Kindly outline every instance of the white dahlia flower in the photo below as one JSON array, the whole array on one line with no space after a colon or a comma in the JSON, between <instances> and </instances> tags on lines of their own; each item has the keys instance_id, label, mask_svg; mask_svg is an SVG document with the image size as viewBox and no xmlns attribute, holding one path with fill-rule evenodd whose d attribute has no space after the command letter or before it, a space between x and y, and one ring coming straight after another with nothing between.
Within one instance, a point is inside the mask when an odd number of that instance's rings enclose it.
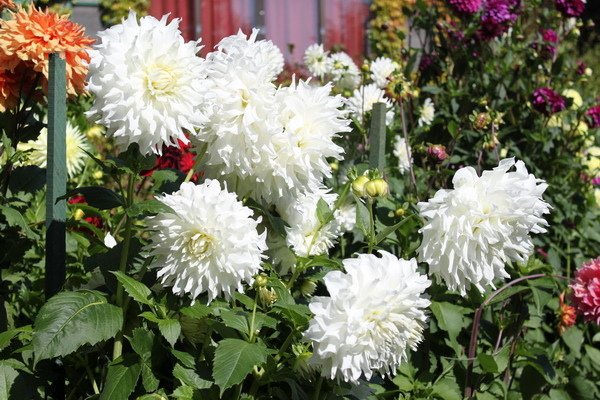
<instances>
[{"instance_id":1,"label":"white dahlia flower","mask_svg":"<svg viewBox=\"0 0 600 400\"><path fill-rule=\"evenodd\" d=\"M253 59L255 63L265 69L266 73L261 76L270 81L274 80L283 71L284 65L284 58L279 48L270 41L264 40L256 40L259 33L258 29L254 28L248 38L240 29L236 35L229 36L221 40L217 46L218 50L234 57Z\"/></svg>"},{"instance_id":2,"label":"white dahlia flower","mask_svg":"<svg viewBox=\"0 0 600 400\"><path fill-rule=\"evenodd\" d=\"M309 72L314 76L316 76L322 79L325 74L329 72L330 64L328 60L328 52L325 51L322 44L316 44L316 43L309 46L306 50L304 54L304 62Z\"/></svg>"},{"instance_id":3,"label":"white dahlia flower","mask_svg":"<svg viewBox=\"0 0 600 400\"><path fill-rule=\"evenodd\" d=\"M346 273L333 271L324 276L324 282L331 297L314 297L308 306L314 315L304 336L313 343L313 357L310 361L320 367L322 375L331 379L339 379L357 384L362 374L368 381L374 372L384 376L395 375L398 367L407 360L409 349L415 351L421 339L427 318L424 310L431 304L424 293L431 283L426 276L418 273L416 259L402 260L385 251L380 251L381 258L368 254L360 254L356 259L345 259L343 263Z\"/></svg>"},{"instance_id":4,"label":"white dahlia flower","mask_svg":"<svg viewBox=\"0 0 600 400\"><path fill-rule=\"evenodd\" d=\"M66 130L66 159L67 175L70 179L74 177L82 171L85 165L88 156L85 151L90 152L92 149L87 139L77 126L72 125L70 121L67 121ZM48 140L48 132L46 127L44 127L36 140L31 140L25 143L18 143L18 150L25 151L29 150L27 164L37 166L41 168L46 168L47 164Z\"/></svg>"},{"instance_id":5,"label":"white dahlia flower","mask_svg":"<svg viewBox=\"0 0 600 400\"><path fill-rule=\"evenodd\" d=\"M242 205L235 194L222 189L219 181L207 179L203 184L183 183L179 191L157 198L164 204L170 207L174 212L163 212L148 218L149 228L154 231L147 249L150 255L155 257L150 267L159 268L157 275L163 285L172 287L173 293L180 295L188 293L193 300L206 291L209 303L222 293L226 299L230 298L235 290L243 292L242 281L252 284L253 278L261 269L261 262L266 246L266 232L259 234L257 230L258 221L252 219L252 210Z\"/></svg>"},{"instance_id":6,"label":"white dahlia flower","mask_svg":"<svg viewBox=\"0 0 600 400\"><path fill-rule=\"evenodd\" d=\"M332 210L338 194L331 193L325 188L320 188L299 196L296 201L290 204L278 207L278 210L284 221L288 223L285 229L287 234L286 241L289 247L291 247L297 255L304 257L311 255L317 255L326 254L329 249L334 245L341 233L340 224L336 221L339 217L339 210L334 211L334 219L324 226L321 225L317 215L317 204L319 199L323 199L329 206Z\"/></svg>"},{"instance_id":7,"label":"white dahlia flower","mask_svg":"<svg viewBox=\"0 0 600 400\"><path fill-rule=\"evenodd\" d=\"M338 52L329 56L328 61L328 74L330 74L333 81L338 88L352 90L358 86L360 82L360 71L350 56L344 52Z\"/></svg>"},{"instance_id":8,"label":"white dahlia flower","mask_svg":"<svg viewBox=\"0 0 600 400\"><path fill-rule=\"evenodd\" d=\"M398 159L398 168L400 173L403 174L409 170L412 163L412 158L409 153L410 149L410 145L407 144L405 139L399 135L394 136L394 147L393 152L394 156Z\"/></svg>"},{"instance_id":9,"label":"white dahlia flower","mask_svg":"<svg viewBox=\"0 0 600 400\"><path fill-rule=\"evenodd\" d=\"M425 126L430 125L433 121L435 114L435 108L433 103L431 99L427 98L424 102L420 110L420 115L418 121L418 126Z\"/></svg>"},{"instance_id":10,"label":"white dahlia flower","mask_svg":"<svg viewBox=\"0 0 600 400\"><path fill-rule=\"evenodd\" d=\"M371 74L371 78L379 88L385 88L388 83L388 79L399 67L398 63L386 57L379 57L371 63L370 68Z\"/></svg>"},{"instance_id":11,"label":"white dahlia flower","mask_svg":"<svg viewBox=\"0 0 600 400\"><path fill-rule=\"evenodd\" d=\"M458 291L464 296L471 284L484 293L487 286L495 287L493 280L510 277L505 270L505 263L512 261L525 262L534 249L529 233L543 233L547 224L541 215L549 213L550 206L541 198L548 185L529 174L523 162L510 158L500 161L499 166L491 170L484 171L480 178L472 167L462 168L455 173L453 180L453 189L438 191L430 201L417 203L426 225L419 231L424 235L418 251L419 261L428 262L430 274L445 282L449 289ZM514 165L517 170L508 172Z\"/></svg>"},{"instance_id":12,"label":"white dahlia flower","mask_svg":"<svg viewBox=\"0 0 600 400\"><path fill-rule=\"evenodd\" d=\"M353 95L347 101L347 107L351 114L361 121L364 117L364 114L372 111L373 105L378 102L385 103L387 107L386 118L386 124L389 125L392 123L394 116L393 105L391 101L386 97L385 93L382 89L378 88L376 84L367 84L369 85L364 85L353 91Z\"/></svg>"},{"instance_id":13,"label":"white dahlia flower","mask_svg":"<svg viewBox=\"0 0 600 400\"><path fill-rule=\"evenodd\" d=\"M342 232L350 232L353 230L356 223L356 206L353 204L345 204L339 208L339 211L336 222L337 222Z\"/></svg>"},{"instance_id":14,"label":"white dahlia flower","mask_svg":"<svg viewBox=\"0 0 600 400\"><path fill-rule=\"evenodd\" d=\"M174 19L167 25L167 15L160 20L147 15L138 21L134 12L130 12L129 16L121 23L99 33L100 42L90 51L89 80L88 88L95 96L94 103L87 115L96 122L105 126L108 135L114 137L117 145L124 150L132 143L138 143L142 154L154 153L161 154L163 145L178 146L178 139L185 143L189 142L184 133L185 129L193 135L206 119L204 115L198 111L205 101L206 83L203 61L197 54L201 48L198 40L185 43L178 28L179 19Z\"/></svg>"}]
</instances>

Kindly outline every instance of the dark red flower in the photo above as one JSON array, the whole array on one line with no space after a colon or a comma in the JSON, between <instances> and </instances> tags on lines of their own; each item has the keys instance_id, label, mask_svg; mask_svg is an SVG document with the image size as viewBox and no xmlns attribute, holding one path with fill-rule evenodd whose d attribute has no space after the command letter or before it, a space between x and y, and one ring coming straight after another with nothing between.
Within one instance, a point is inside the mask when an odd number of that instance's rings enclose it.
<instances>
[{"instance_id":1,"label":"dark red flower","mask_svg":"<svg viewBox=\"0 0 600 400\"><path fill-rule=\"evenodd\" d=\"M84 216L82 219L89 223L97 228L102 229L103 225L103 221L101 217L97 216L91 216L85 217L84 212L82 215ZM68 204L83 204L87 205L88 204L84 196L80 195L72 197L68 200ZM77 219L81 218L76 215L73 216ZM80 229L83 230L85 229Z\"/></svg>"},{"instance_id":2,"label":"dark red flower","mask_svg":"<svg viewBox=\"0 0 600 400\"><path fill-rule=\"evenodd\" d=\"M585 2L582 0L555 0L555 5L557 9L567 17L577 17L581 15L585 9Z\"/></svg>"},{"instance_id":3,"label":"dark red flower","mask_svg":"<svg viewBox=\"0 0 600 400\"><path fill-rule=\"evenodd\" d=\"M517 18L520 4L520 0L487 0L484 4L479 33L480 38L487 40L495 38L505 33Z\"/></svg>"},{"instance_id":4,"label":"dark red flower","mask_svg":"<svg viewBox=\"0 0 600 400\"><path fill-rule=\"evenodd\" d=\"M588 109L586 113L590 120L592 128L596 128L600 127L600 105L596 105Z\"/></svg>"},{"instance_id":5,"label":"dark red flower","mask_svg":"<svg viewBox=\"0 0 600 400\"><path fill-rule=\"evenodd\" d=\"M450 5L457 11L460 13L466 14L468 15L476 13L481 8L482 0L449 0Z\"/></svg>"},{"instance_id":6,"label":"dark red flower","mask_svg":"<svg viewBox=\"0 0 600 400\"><path fill-rule=\"evenodd\" d=\"M559 112L565 109L566 105L565 98L551 89L547 87L542 87L535 90L532 96L532 103L534 108L538 111L544 114L548 115Z\"/></svg>"},{"instance_id":7,"label":"dark red flower","mask_svg":"<svg viewBox=\"0 0 600 400\"><path fill-rule=\"evenodd\" d=\"M179 141L179 147L169 146L163 146L163 154L156 159L155 165L151 170L142 171L142 176L151 176L154 171L165 169L173 169L178 170L185 174L187 174L193 167L195 159L195 155L190 150L191 145Z\"/></svg>"}]
</instances>

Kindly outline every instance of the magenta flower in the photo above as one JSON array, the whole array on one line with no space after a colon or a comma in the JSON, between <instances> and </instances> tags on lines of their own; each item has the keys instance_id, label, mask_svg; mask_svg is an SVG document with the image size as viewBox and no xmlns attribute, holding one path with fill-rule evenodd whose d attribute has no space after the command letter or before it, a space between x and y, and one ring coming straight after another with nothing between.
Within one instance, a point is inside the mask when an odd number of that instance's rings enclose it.
<instances>
[{"instance_id":1,"label":"magenta flower","mask_svg":"<svg viewBox=\"0 0 600 400\"><path fill-rule=\"evenodd\" d=\"M428 156L436 162L441 162L448 158L448 154L447 154L445 146L436 144L435 145L431 145L427 147L426 152Z\"/></svg>"},{"instance_id":2,"label":"magenta flower","mask_svg":"<svg viewBox=\"0 0 600 400\"><path fill-rule=\"evenodd\" d=\"M557 9L567 17L576 17L580 16L583 12L585 8L585 2L582 0L555 0L555 4Z\"/></svg>"},{"instance_id":3,"label":"magenta flower","mask_svg":"<svg viewBox=\"0 0 600 400\"><path fill-rule=\"evenodd\" d=\"M582 314L586 322L592 322L600 325L600 257L583 264L581 268L576 271L574 281L570 286L573 292L572 297L572 302L578 313Z\"/></svg>"},{"instance_id":4,"label":"magenta flower","mask_svg":"<svg viewBox=\"0 0 600 400\"><path fill-rule=\"evenodd\" d=\"M482 0L449 0L450 5L457 11L464 14L470 15L476 13L481 8Z\"/></svg>"},{"instance_id":5,"label":"magenta flower","mask_svg":"<svg viewBox=\"0 0 600 400\"><path fill-rule=\"evenodd\" d=\"M538 111L544 114L548 115L559 112L565 109L566 105L565 98L551 89L547 87L542 87L537 89L533 92L532 99L532 103L534 108Z\"/></svg>"},{"instance_id":6,"label":"magenta flower","mask_svg":"<svg viewBox=\"0 0 600 400\"><path fill-rule=\"evenodd\" d=\"M520 0L487 0L484 4L481 25L479 32L480 37L487 40L495 38L506 32L511 25L517 18L520 4Z\"/></svg>"},{"instance_id":7,"label":"magenta flower","mask_svg":"<svg viewBox=\"0 0 600 400\"><path fill-rule=\"evenodd\" d=\"M591 122L591 127L594 128L599 128L600 126L600 105L596 105L587 110L586 114L589 118Z\"/></svg>"}]
</instances>

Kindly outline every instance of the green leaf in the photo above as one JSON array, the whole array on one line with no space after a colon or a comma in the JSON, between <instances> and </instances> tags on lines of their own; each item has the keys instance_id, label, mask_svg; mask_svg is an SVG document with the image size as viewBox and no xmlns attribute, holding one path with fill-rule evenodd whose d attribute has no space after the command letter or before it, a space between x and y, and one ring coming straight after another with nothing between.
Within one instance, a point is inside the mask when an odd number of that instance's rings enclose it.
<instances>
[{"instance_id":1,"label":"green leaf","mask_svg":"<svg viewBox=\"0 0 600 400\"><path fill-rule=\"evenodd\" d=\"M9 330L0 333L0 350L8 346L14 337L20 333L25 332L30 332L32 331L31 325L26 326Z\"/></svg>"},{"instance_id":2,"label":"green leaf","mask_svg":"<svg viewBox=\"0 0 600 400\"><path fill-rule=\"evenodd\" d=\"M355 195L356 203L356 225L365 236L368 236L370 231L370 215L368 210L364 203L359 199Z\"/></svg>"},{"instance_id":3,"label":"green leaf","mask_svg":"<svg viewBox=\"0 0 600 400\"><path fill-rule=\"evenodd\" d=\"M263 364L266 360L268 353L266 347L259 343L250 343L237 339L223 339L218 345L215 353L213 371L213 379L220 389L221 396L226 389L234 385L241 383L244 379L252 370L254 366Z\"/></svg>"},{"instance_id":4,"label":"green leaf","mask_svg":"<svg viewBox=\"0 0 600 400\"><path fill-rule=\"evenodd\" d=\"M550 400L572 400L572 398L565 391L556 389L551 389L549 392L549 396Z\"/></svg>"},{"instance_id":5,"label":"green leaf","mask_svg":"<svg viewBox=\"0 0 600 400\"><path fill-rule=\"evenodd\" d=\"M86 201L90 206L95 207L101 210L106 210L122 206L125 204L123 199L120 195L109 189L97 186L92 186L88 187L80 187L68 192L63 196L59 197L57 200L67 199L78 194L84 195Z\"/></svg>"},{"instance_id":6,"label":"green leaf","mask_svg":"<svg viewBox=\"0 0 600 400\"><path fill-rule=\"evenodd\" d=\"M326 201L321 198L320 198L317 203L317 211L316 209L318 219L321 226L324 226L332 220L334 216L332 211Z\"/></svg>"},{"instance_id":7,"label":"green leaf","mask_svg":"<svg viewBox=\"0 0 600 400\"><path fill-rule=\"evenodd\" d=\"M109 365L104 387L100 395L99 400L105 400L128 399L131 394L134 390L140 375L141 369L141 364L138 357L132 354L126 354L113 362Z\"/></svg>"},{"instance_id":8,"label":"green leaf","mask_svg":"<svg viewBox=\"0 0 600 400\"><path fill-rule=\"evenodd\" d=\"M132 206L127 209L127 215L132 218L135 218L140 216L153 215L163 212L164 213L175 213L173 209L165 204L157 200L153 199L134 203Z\"/></svg>"},{"instance_id":9,"label":"green leaf","mask_svg":"<svg viewBox=\"0 0 600 400\"><path fill-rule=\"evenodd\" d=\"M19 373L14 369L8 365L0 364L0 399L7 399L7 400L11 398L10 391Z\"/></svg>"},{"instance_id":10,"label":"green leaf","mask_svg":"<svg viewBox=\"0 0 600 400\"><path fill-rule=\"evenodd\" d=\"M574 353L576 357L579 357L582 344L583 344L584 338L583 332L575 326L565 331L561 337L564 342L570 349Z\"/></svg>"},{"instance_id":11,"label":"green leaf","mask_svg":"<svg viewBox=\"0 0 600 400\"><path fill-rule=\"evenodd\" d=\"M151 392L157 390L159 386L160 382L155 376L152 370L150 365L147 363L143 363L141 367L141 371L142 383L146 391Z\"/></svg>"},{"instance_id":12,"label":"green leaf","mask_svg":"<svg viewBox=\"0 0 600 400\"><path fill-rule=\"evenodd\" d=\"M461 330L467 326L470 321L463 316L471 311L465 308L446 302L432 302L430 308L436 319L440 328L448 333L451 339L455 339L461 331Z\"/></svg>"},{"instance_id":13,"label":"green leaf","mask_svg":"<svg viewBox=\"0 0 600 400\"><path fill-rule=\"evenodd\" d=\"M141 327L133 330L133 335L129 340L133 350L140 356L142 360L146 361L150 358L155 337L153 332Z\"/></svg>"},{"instance_id":14,"label":"green leaf","mask_svg":"<svg viewBox=\"0 0 600 400\"><path fill-rule=\"evenodd\" d=\"M481 368L484 372L492 373L496 373L499 369L497 364L493 356L484 353L480 353L479 355L478 353L477 359Z\"/></svg>"},{"instance_id":15,"label":"green leaf","mask_svg":"<svg viewBox=\"0 0 600 400\"><path fill-rule=\"evenodd\" d=\"M598 368L600 368L600 350L586 344L584 347L587 355L592 361L596 366Z\"/></svg>"},{"instance_id":16,"label":"green leaf","mask_svg":"<svg viewBox=\"0 0 600 400\"><path fill-rule=\"evenodd\" d=\"M222 310L220 316L223 321L225 325L238 331L244 334L249 334L249 326L248 321L245 315L237 313L231 310Z\"/></svg>"},{"instance_id":17,"label":"green leaf","mask_svg":"<svg viewBox=\"0 0 600 400\"><path fill-rule=\"evenodd\" d=\"M35 240L39 240L39 235L32 230L31 229L21 213L17 210L9 207L0 205L0 210L6 219L9 226L14 227L18 227L22 230L26 237Z\"/></svg>"},{"instance_id":18,"label":"green leaf","mask_svg":"<svg viewBox=\"0 0 600 400\"><path fill-rule=\"evenodd\" d=\"M143 283L128 276L122 272L118 271L111 271L111 273L115 275L117 279L122 285L124 289L136 302L150 306L153 306L155 303L152 298L152 293L150 289Z\"/></svg>"},{"instance_id":19,"label":"green leaf","mask_svg":"<svg viewBox=\"0 0 600 400\"><path fill-rule=\"evenodd\" d=\"M199 303L195 303L194 305L180 309L180 313L196 319L202 319L211 314L212 310L211 308L203 304Z\"/></svg>"},{"instance_id":20,"label":"green leaf","mask_svg":"<svg viewBox=\"0 0 600 400\"><path fill-rule=\"evenodd\" d=\"M171 346L174 346L181 332L181 326L179 321L175 319L164 319L158 321L158 326L159 330L163 336Z\"/></svg>"},{"instance_id":21,"label":"green leaf","mask_svg":"<svg viewBox=\"0 0 600 400\"><path fill-rule=\"evenodd\" d=\"M95 291L82 290L73 292L62 292L52 297L40 310L35 321L32 342L36 363L42 360L69 354L85 344L93 345L99 342L114 337L123 326L123 314L120 308L110 304L102 293Z\"/></svg>"},{"instance_id":22,"label":"green leaf","mask_svg":"<svg viewBox=\"0 0 600 400\"><path fill-rule=\"evenodd\" d=\"M492 299L488 304L489 305L495 304L503 301L515 295L524 291L530 290L532 288L525 286L512 286L505 289Z\"/></svg>"},{"instance_id":23,"label":"green leaf","mask_svg":"<svg viewBox=\"0 0 600 400\"><path fill-rule=\"evenodd\" d=\"M185 368L179 364L176 364L173 370L173 376L181 381L182 384L192 387L196 389L207 389L212 386L212 382L202 379L196 372L191 369Z\"/></svg>"},{"instance_id":24,"label":"green leaf","mask_svg":"<svg viewBox=\"0 0 600 400\"><path fill-rule=\"evenodd\" d=\"M463 398L461 394L460 389L457 383L452 379L447 377L437 382L433 387L433 394L437 395L437 397L443 400L460 400Z\"/></svg>"}]
</instances>

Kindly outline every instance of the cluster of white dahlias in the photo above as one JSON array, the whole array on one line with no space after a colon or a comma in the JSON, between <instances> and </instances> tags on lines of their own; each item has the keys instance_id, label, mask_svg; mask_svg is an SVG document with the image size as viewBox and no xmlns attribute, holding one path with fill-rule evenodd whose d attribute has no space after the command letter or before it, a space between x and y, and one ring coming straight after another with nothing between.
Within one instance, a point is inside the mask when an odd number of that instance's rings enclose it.
<instances>
[{"instance_id":1,"label":"cluster of white dahlias","mask_svg":"<svg viewBox=\"0 0 600 400\"><path fill-rule=\"evenodd\" d=\"M343 149L333 142L338 133L346 132L350 129L341 109L343 105L341 97L330 95L331 85L313 86L303 81L295 82L289 87L276 87L273 81L283 66L281 52L271 41L255 41L258 31L254 30L249 38L242 33L223 39L215 52L209 53L206 60L206 67L210 88L207 95L212 100L209 104L210 109L204 113L210 116L203 135L199 135L194 139L207 145L205 166L207 176L225 181L242 196L248 195L272 203L284 199L287 204L292 203L302 194L310 191L322 184L324 178L331 176L331 168L326 158L342 159Z\"/></svg>"},{"instance_id":2,"label":"cluster of white dahlias","mask_svg":"<svg viewBox=\"0 0 600 400\"><path fill-rule=\"evenodd\" d=\"M308 70L313 76L330 81L338 88L342 90L353 90L361 83L360 70L349 55L342 51L331 54L323 49L323 44L312 44L306 50L304 56L304 62Z\"/></svg>"},{"instance_id":3,"label":"cluster of white dahlias","mask_svg":"<svg viewBox=\"0 0 600 400\"><path fill-rule=\"evenodd\" d=\"M548 185L529 174L523 162L511 158L502 160L497 168L483 172L480 177L472 167L466 167L457 171L453 179L453 189L438 191L431 200L417 204L426 225L419 231L424 235L418 251L420 260L429 264L430 274L445 282L448 287L465 295L469 286L473 285L483 293L488 286L494 287L494 280L510 277L505 270L505 263L512 261L525 262L534 249L530 233L543 233L547 224L541 215L549 213L550 206L541 198ZM514 165L515 171L510 171Z\"/></svg>"},{"instance_id":4,"label":"cluster of white dahlias","mask_svg":"<svg viewBox=\"0 0 600 400\"><path fill-rule=\"evenodd\" d=\"M423 337L422 333L427 319L425 309L431 304L424 293L431 283L426 276L418 273L416 259L404 260L384 251L380 251L381 258L370 254L361 254L356 258L343 260L345 272L337 271L330 272L323 278L330 297L314 297L308 306L314 315L304 336L313 343L313 357L310 361L320 368L322 376L332 379L339 379L356 384L361 376L370 379L374 372L384 376L395 375L398 367L407 360L409 349L415 350Z\"/></svg>"}]
</instances>

